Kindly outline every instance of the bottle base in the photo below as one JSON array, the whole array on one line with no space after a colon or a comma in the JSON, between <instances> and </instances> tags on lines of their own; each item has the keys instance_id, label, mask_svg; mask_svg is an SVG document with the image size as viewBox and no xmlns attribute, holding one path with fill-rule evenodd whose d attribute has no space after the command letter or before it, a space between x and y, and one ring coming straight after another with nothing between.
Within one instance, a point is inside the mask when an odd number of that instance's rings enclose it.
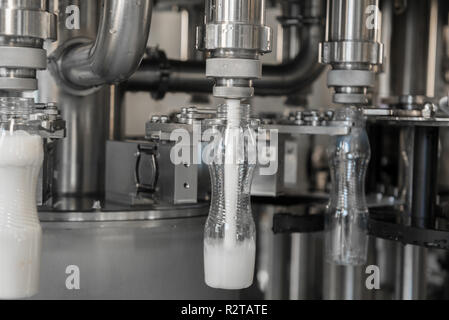
<instances>
[{"instance_id":1,"label":"bottle base","mask_svg":"<svg viewBox=\"0 0 449 320\"><path fill-rule=\"evenodd\" d=\"M230 247L225 247L223 243L215 243L207 241L204 242L204 257L205 279L206 284L210 287L219 289L234 290L242 289L250 287L253 283L255 260L255 244L253 240L247 240Z\"/></svg>"}]
</instances>

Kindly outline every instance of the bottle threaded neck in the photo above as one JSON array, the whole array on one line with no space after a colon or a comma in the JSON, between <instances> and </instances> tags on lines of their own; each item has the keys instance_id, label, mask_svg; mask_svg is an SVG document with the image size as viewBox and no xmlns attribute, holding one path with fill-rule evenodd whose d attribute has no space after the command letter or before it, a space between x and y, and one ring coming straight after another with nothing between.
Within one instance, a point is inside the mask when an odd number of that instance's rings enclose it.
<instances>
[{"instance_id":1,"label":"bottle threaded neck","mask_svg":"<svg viewBox=\"0 0 449 320\"><path fill-rule=\"evenodd\" d=\"M218 118L224 119L228 118L230 113L236 113L234 109L236 108L231 106L227 104L223 104L218 106L217 114ZM237 107L238 109L238 115L241 121L242 120L249 120L251 115L251 108L249 104L241 104Z\"/></svg>"},{"instance_id":2,"label":"bottle threaded neck","mask_svg":"<svg viewBox=\"0 0 449 320\"><path fill-rule=\"evenodd\" d=\"M34 108L34 100L29 98L15 97L0 97L0 115L1 121L7 121L12 118L19 119L27 120L32 112Z\"/></svg>"},{"instance_id":3,"label":"bottle threaded neck","mask_svg":"<svg viewBox=\"0 0 449 320\"><path fill-rule=\"evenodd\" d=\"M365 126L365 122L362 109L358 108L354 106L349 106L351 107L346 107L339 109L335 112L334 120L341 121L351 121L355 127L360 127L360 128Z\"/></svg>"}]
</instances>

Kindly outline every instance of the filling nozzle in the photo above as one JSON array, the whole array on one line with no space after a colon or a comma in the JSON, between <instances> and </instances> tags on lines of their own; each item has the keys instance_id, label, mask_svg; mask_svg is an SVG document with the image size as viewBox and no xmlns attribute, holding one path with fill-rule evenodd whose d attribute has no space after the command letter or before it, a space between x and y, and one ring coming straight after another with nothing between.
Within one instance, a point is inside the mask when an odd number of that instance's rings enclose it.
<instances>
[{"instance_id":1,"label":"filling nozzle","mask_svg":"<svg viewBox=\"0 0 449 320\"><path fill-rule=\"evenodd\" d=\"M213 91L214 96L232 100L250 98L253 94L252 80L260 78L262 74L262 67L260 56L271 51L272 37L271 27L265 26L265 0L206 0L205 24L197 28L197 48L209 53L206 63L206 77L215 79L215 83Z\"/></svg>"},{"instance_id":2,"label":"filling nozzle","mask_svg":"<svg viewBox=\"0 0 449 320\"><path fill-rule=\"evenodd\" d=\"M327 5L327 15L326 40L320 44L320 61L333 67L328 73L327 86L334 89L333 100L337 104L350 105L366 105L370 103L369 91L375 84L375 74L383 62L383 44L379 41L380 29L380 19L379 0L328 0Z\"/></svg>"}]
</instances>

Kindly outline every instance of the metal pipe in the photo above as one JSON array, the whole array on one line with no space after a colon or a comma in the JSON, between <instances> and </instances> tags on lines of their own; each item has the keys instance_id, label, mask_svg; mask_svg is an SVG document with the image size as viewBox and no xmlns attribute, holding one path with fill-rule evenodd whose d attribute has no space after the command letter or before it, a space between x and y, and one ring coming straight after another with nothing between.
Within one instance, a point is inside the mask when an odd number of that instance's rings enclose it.
<instances>
[{"instance_id":1,"label":"metal pipe","mask_svg":"<svg viewBox=\"0 0 449 320\"><path fill-rule=\"evenodd\" d=\"M381 41L384 46L384 52L389 54L391 50L392 44L391 40L392 36L393 23L394 13L394 0L383 0L381 3L382 20L381 24L382 28L381 37ZM390 59L385 59L383 65L382 70L383 72L378 75L378 93L377 97L379 100L383 97L389 97L390 93L391 83L390 85L391 77L391 63Z\"/></svg>"},{"instance_id":2,"label":"metal pipe","mask_svg":"<svg viewBox=\"0 0 449 320\"><path fill-rule=\"evenodd\" d=\"M304 26L303 35L303 41L300 52L294 60L277 66L264 66L262 79L254 81L255 94L263 96L270 95L286 95L295 93L300 90L305 86L309 84L319 76L325 67L318 63L319 45L323 38L323 27L318 23Z\"/></svg>"},{"instance_id":3,"label":"metal pipe","mask_svg":"<svg viewBox=\"0 0 449 320\"><path fill-rule=\"evenodd\" d=\"M413 1L408 1L406 10L401 14L396 15L394 20L393 29L391 55L391 76L392 94L397 96L406 95L426 95L427 90L428 66L429 30L430 10L429 1L425 0L415 0Z\"/></svg>"},{"instance_id":4,"label":"metal pipe","mask_svg":"<svg viewBox=\"0 0 449 320\"><path fill-rule=\"evenodd\" d=\"M324 27L322 23L324 4L319 1L306 1L311 3L307 5L308 22L302 27L303 41L300 52L293 60L276 66L270 65L263 66L262 79L253 81L256 95L264 96L271 95L286 95L295 93L314 80L324 70L324 66L320 65L318 61L319 45L324 36ZM127 83L127 90L132 91L186 92L190 93L195 92L208 93L212 92L213 80L205 78L205 63L203 62L169 60L149 58L143 60L138 70L130 78Z\"/></svg>"},{"instance_id":5,"label":"metal pipe","mask_svg":"<svg viewBox=\"0 0 449 320\"><path fill-rule=\"evenodd\" d=\"M437 178L438 156L439 129L436 127L416 127L415 131L414 148L413 181L413 193L411 219L412 225L421 228L429 228L433 229L435 226L435 212L436 194Z\"/></svg>"},{"instance_id":6,"label":"metal pipe","mask_svg":"<svg viewBox=\"0 0 449 320\"><path fill-rule=\"evenodd\" d=\"M196 4L186 6L185 10L182 16L183 22L188 26L184 26L188 31L184 38L181 56L181 60L187 60L200 61L204 60L204 52L197 50L196 46L197 26L202 24L204 20L204 1L201 5ZM190 102L193 104L209 104L209 98L208 94L200 93L192 93Z\"/></svg>"},{"instance_id":7,"label":"metal pipe","mask_svg":"<svg viewBox=\"0 0 449 320\"><path fill-rule=\"evenodd\" d=\"M277 18L283 28L279 33L277 42L279 46L278 50L281 54L277 59L281 58L281 62L288 62L294 59L300 51L302 39L301 29L302 25L300 17L302 13L304 1L281 1L281 16ZM288 95L284 104L294 106L306 106L308 101L307 96L312 92L312 87L311 85L305 86L298 92L294 94ZM306 137L304 138L308 139L311 137Z\"/></svg>"},{"instance_id":8,"label":"metal pipe","mask_svg":"<svg viewBox=\"0 0 449 320\"><path fill-rule=\"evenodd\" d=\"M109 103L111 94L109 86L105 86L89 94L82 95L75 90L69 91L64 87L59 77L48 70L39 74L39 81L38 100L44 102L58 101L58 105L67 125L67 136L56 144L53 207L59 210L75 210L79 211L90 210L96 200L100 200L104 197L105 171L105 145L108 137L109 123ZM95 41L99 27L99 17L102 9L100 1L82 0L51 0L49 9L53 12L59 12L58 27L58 40L47 49L52 56L67 44L80 39L88 39L91 44ZM77 5L80 9L80 29L68 29L65 24L66 16L66 8L71 5Z\"/></svg>"},{"instance_id":9,"label":"metal pipe","mask_svg":"<svg viewBox=\"0 0 449 320\"><path fill-rule=\"evenodd\" d=\"M60 58L58 65L60 75L73 87L83 89L106 84L118 83L127 79L133 74L138 67L143 57L147 45L151 21L152 5L152 0L104 0L101 18L96 40L92 43L82 44L68 49Z\"/></svg>"},{"instance_id":10,"label":"metal pipe","mask_svg":"<svg viewBox=\"0 0 449 320\"><path fill-rule=\"evenodd\" d=\"M421 300L426 298L427 292L427 249L425 248L411 245L405 245L398 243L397 246L397 264L395 296L396 300Z\"/></svg>"},{"instance_id":11,"label":"metal pipe","mask_svg":"<svg viewBox=\"0 0 449 320\"><path fill-rule=\"evenodd\" d=\"M329 17L327 25L327 40L331 42L334 41L362 41L373 42L377 40L378 35L377 28L367 28L367 19L369 15L367 12L370 6L378 7L378 0L334 0L329 2Z\"/></svg>"},{"instance_id":12,"label":"metal pipe","mask_svg":"<svg viewBox=\"0 0 449 320\"><path fill-rule=\"evenodd\" d=\"M301 15L301 2L297 1L281 1L281 17L277 17L282 27L282 33L278 35L278 39L280 36L282 39L281 54L282 52L282 61L288 61L295 58L300 50L300 33L301 27L299 19Z\"/></svg>"},{"instance_id":13,"label":"metal pipe","mask_svg":"<svg viewBox=\"0 0 449 320\"><path fill-rule=\"evenodd\" d=\"M305 26L305 33L304 44L300 52L294 60L280 65L274 66L267 65L263 67L263 78L259 80L254 81L255 94L260 96L275 95L286 95L295 93L316 78L323 71L324 67L318 63L318 45L321 40L323 32L321 25L313 24L315 25ZM137 72L134 73L127 82L127 90L132 91L149 91L180 92L190 93L195 92L208 93L212 92L214 80L205 78L205 62L187 61L167 60L166 63L153 59L144 59Z\"/></svg>"}]
</instances>

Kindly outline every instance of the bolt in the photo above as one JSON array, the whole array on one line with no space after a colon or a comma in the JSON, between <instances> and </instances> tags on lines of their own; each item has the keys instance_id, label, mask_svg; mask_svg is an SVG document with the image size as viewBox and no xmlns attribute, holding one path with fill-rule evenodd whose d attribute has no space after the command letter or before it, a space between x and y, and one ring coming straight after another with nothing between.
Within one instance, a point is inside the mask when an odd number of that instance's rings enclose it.
<instances>
[{"instance_id":1,"label":"bolt","mask_svg":"<svg viewBox=\"0 0 449 320\"><path fill-rule=\"evenodd\" d=\"M102 209L101 204L102 203L98 200L95 200L92 206L92 210L93 209L98 211Z\"/></svg>"},{"instance_id":2,"label":"bolt","mask_svg":"<svg viewBox=\"0 0 449 320\"><path fill-rule=\"evenodd\" d=\"M57 104L53 102L49 102L51 103L47 103L47 106L46 104L47 109L57 109Z\"/></svg>"},{"instance_id":3,"label":"bolt","mask_svg":"<svg viewBox=\"0 0 449 320\"><path fill-rule=\"evenodd\" d=\"M427 118L432 118L436 111L436 106L432 103L426 103L423 108L422 111L422 117Z\"/></svg>"},{"instance_id":4,"label":"bolt","mask_svg":"<svg viewBox=\"0 0 449 320\"><path fill-rule=\"evenodd\" d=\"M193 106L192 107L188 107L187 110L188 113L196 113L197 112L197 108Z\"/></svg>"},{"instance_id":5,"label":"bolt","mask_svg":"<svg viewBox=\"0 0 449 320\"><path fill-rule=\"evenodd\" d=\"M321 118L320 120L320 115L319 111L315 110L311 110L305 114L304 120L310 124L310 125L315 126L319 125Z\"/></svg>"}]
</instances>

